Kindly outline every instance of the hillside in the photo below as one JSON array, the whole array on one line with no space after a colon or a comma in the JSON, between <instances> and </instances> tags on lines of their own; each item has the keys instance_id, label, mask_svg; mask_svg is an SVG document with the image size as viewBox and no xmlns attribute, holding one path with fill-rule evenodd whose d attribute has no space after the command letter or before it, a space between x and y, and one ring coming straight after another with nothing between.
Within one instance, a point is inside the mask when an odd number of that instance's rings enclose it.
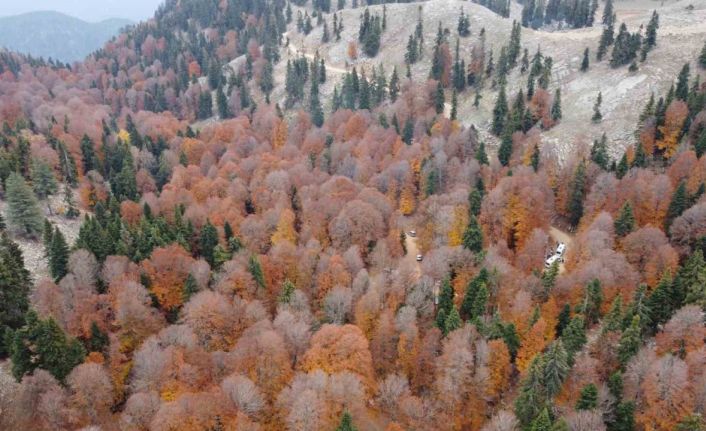
<instances>
[{"instance_id":1,"label":"hillside","mask_svg":"<svg viewBox=\"0 0 706 431\"><path fill-rule=\"evenodd\" d=\"M538 48L554 59L550 89L561 88L564 116L559 124L541 135L547 152L555 152L562 161L577 150L586 151L591 142L605 132L610 142L612 155L617 158L634 140L634 134L639 114L652 93L665 93L683 65L697 57L706 39L706 0L669 2L639 1L616 1L615 8L618 23L625 22L631 32L647 24L654 9L661 15L657 46L636 72L630 72L627 67L612 69L606 59L597 63L595 56L601 33L601 27L551 31L523 28L521 46L528 49L531 57ZM507 44L513 19L519 19L521 5L513 3L511 18L505 19L479 4L456 0L432 0L427 2L387 4L388 30L383 33L380 53L374 58L351 61L346 54L348 43L357 39L360 10L346 9L342 11L344 26L341 41L321 44L322 28L315 28L307 37L297 33L292 25L288 34L296 50L309 54L318 51L329 66L344 68L355 66L369 71L381 63L389 73L395 65L403 76L405 68L405 46L417 20L419 6L423 11L425 48L422 60L412 66L413 78L417 81L424 80L429 74L434 40L439 22L451 31L452 55L456 37L455 28L461 8L471 16L471 36L461 39L460 54L468 61L481 29L486 28L486 49L494 51L496 62L501 46ZM495 141L487 132L498 91L485 84L479 109L473 106L474 92L471 88L459 95L459 120L467 126L475 125L491 143ZM508 77L508 98L512 100L516 92L528 83L517 67ZM598 125L591 124L592 107L598 92L602 91L604 120ZM585 74L579 71L584 48L590 48L592 66ZM340 84L335 73L324 90L332 94L334 84ZM370 6L371 11L382 13L382 5ZM602 14L603 2L599 2L598 17ZM451 93L447 91L447 103Z\"/></svg>"},{"instance_id":2,"label":"hillside","mask_svg":"<svg viewBox=\"0 0 706 431\"><path fill-rule=\"evenodd\" d=\"M110 19L94 23L90 23L58 12L48 11L44 12L35 12L14 16L0 17L0 46L15 51L37 57L51 58L65 62L72 62L82 60L90 53L101 47L124 27L130 25L131 21L123 19Z\"/></svg>"},{"instance_id":3,"label":"hillside","mask_svg":"<svg viewBox=\"0 0 706 431\"><path fill-rule=\"evenodd\" d=\"M0 49L0 430L222 431L705 431L706 423L706 1L595 0L444 0L366 5L354 0L166 0L149 20L128 27L85 58L70 65Z\"/></svg>"}]
</instances>

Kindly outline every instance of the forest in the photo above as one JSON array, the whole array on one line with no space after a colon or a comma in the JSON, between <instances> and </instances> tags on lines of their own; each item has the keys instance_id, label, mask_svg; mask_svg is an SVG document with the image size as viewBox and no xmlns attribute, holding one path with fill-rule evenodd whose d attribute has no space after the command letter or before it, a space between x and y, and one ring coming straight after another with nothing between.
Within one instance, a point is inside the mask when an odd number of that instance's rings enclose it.
<instances>
[{"instance_id":1,"label":"forest","mask_svg":"<svg viewBox=\"0 0 706 431\"><path fill-rule=\"evenodd\" d=\"M484 45L485 29L470 28L463 12L430 42L411 24L405 69L347 70L328 99L318 88L331 77L322 58L288 55L286 28L324 27L330 40L340 36L339 8L359 7L361 56L375 57L387 26L385 12L371 12L363 5L317 1L310 6L278 0L167 0L151 20L131 27L82 62L68 64L0 50L0 232L0 379L0 430L265 430L706 431L706 96L706 48L682 68L669 91L635 103L641 118L632 131L633 145L619 152L603 134L576 147L566 160L542 148L542 134L562 121L561 91L552 81L553 58L522 44L522 31L534 18L515 23L495 61ZM606 59L613 68L644 62L657 37L657 12L645 37L622 28L613 37L614 16L604 17ZM465 126L456 116L457 97L481 85L497 89L489 135L500 145L490 146L476 126ZM411 79L408 68L419 60L424 43L431 50L428 80ZM556 229L570 237L565 258L545 268L546 253L556 247ZM46 274L27 266L20 243L41 247ZM506 84L510 72L521 74L525 88L512 95ZM602 122L602 94L597 91L589 124ZM459 58L458 43L473 44L474 58ZM80 223L75 239L69 237L64 221ZM593 25L584 13L571 26ZM585 68L597 60L586 51ZM273 73L283 62L285 74Z\"/></svg>"}]
</instances>

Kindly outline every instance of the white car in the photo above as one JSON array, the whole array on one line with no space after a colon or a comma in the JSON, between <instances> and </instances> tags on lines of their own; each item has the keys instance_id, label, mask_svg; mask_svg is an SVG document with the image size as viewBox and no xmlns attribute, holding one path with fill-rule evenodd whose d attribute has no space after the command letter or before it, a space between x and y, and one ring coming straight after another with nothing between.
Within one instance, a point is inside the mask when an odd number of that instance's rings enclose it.
<instances>
[{"instance_id":1,"label":"white car","mask_svg":"<svg viewBox=\"0 0 706 431\"><path fill-rule=\"evenodd\" d=\"M563 258L558 254L554 254L545 261L545 266L546 268L550 268L555 262L559 261L560 263L563 262Z\"/></svg>"},{"instance_id":2,"label":"white car","mask_svg":"<svg viewBox=\"0 0 706 431\"><path fill-rule=\"evenodd\" d=\"M417 254L419 255L416 255L416 261L421 262L423 260L423 256L421 254Z\"/></svg>"},{"instance_id":3,"label":"white car","mask_svg":"<svg viewBox=\"0 0 706 431\"><path fill-rule=\"evenodd\" d=\"M556 250L556 255L563 256L563 255L566 250L566 244L564 243L559 243Z\"/></svg>"},{"instance_id":4,"label":"white car","mask_svg":"<svg viewBox=\"0 0 706 431\"><path fill-rule=\"evenodd\" d=\"M414 230L410 230L408 233L409 236L413 238L416 237L416 231Z\"/></svg>"}]
</instances>

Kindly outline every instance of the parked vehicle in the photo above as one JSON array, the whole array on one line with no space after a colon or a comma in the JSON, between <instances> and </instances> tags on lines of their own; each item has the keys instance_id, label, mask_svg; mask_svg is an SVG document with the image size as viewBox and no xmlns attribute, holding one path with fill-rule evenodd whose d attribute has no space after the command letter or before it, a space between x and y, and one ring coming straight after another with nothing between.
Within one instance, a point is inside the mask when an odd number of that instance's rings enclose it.
<instances>
[{"instance_id":1,"label":"parked vehicle","mask_svg":"<svg viewBox=\"0 0 706 431\"><path fill-rule=\"evenodd\" d=\"M416 255L416 261L421 262L423 260L423 256L421 254L417 254L419 255Z\"/></svg>"},{"instance_id":2,"label":"parked vehicle","mask_svg":"<svg viewBox=\"0 0 706 431\"><path fill-rule=\"evenodd\" d=\"M416 237L416 231L414 230L410 230L408 233L409 236L413 238Z\"/></svg>"},{"instance_id":3,"label":"parked vehicle","mask_svg":"<svg viewBox=\"0 0 706 431\"><path fill-rule=\"evenodd\" d=\"M566 244L561 242L557 245L556 253L554 253L558 255L562 257L566 250Z\"/></svg>"},{"instance_id":4,"label":"parked vehicle","mask_svg":"<svg viewBox=\"0 0 706 431\"><path fill-rule=\"evenodd\" d=\"M557 254L555 254L551 256L545 261L545 266L546 268L550 268L555 262L559 261L560 263L563 262L563 258L559 255Z\"/></svg>"}]
</instances>

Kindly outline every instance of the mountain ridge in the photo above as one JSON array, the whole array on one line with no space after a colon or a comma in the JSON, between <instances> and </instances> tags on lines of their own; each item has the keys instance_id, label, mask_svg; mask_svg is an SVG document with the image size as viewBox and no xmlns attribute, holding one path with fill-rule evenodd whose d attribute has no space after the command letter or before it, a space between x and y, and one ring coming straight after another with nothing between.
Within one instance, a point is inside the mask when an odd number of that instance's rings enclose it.
<instances>
[{"instance_id":1,"label":"mountain ridge","mask_svg":"<svg viewBox=\"0 0 706 431\"><path fill-rule=\"evenodd\" d=\"M130 20L119 18L111 18L96 22L90 22L56 11L49 10L32 12L18 15L0 17L0 45L11 50L37 57L51 58L66 62L70 62L82 60L93 51L102 47L109 39L118 34L121 29L134 23Z\"/></svg>"}]
</instances>

